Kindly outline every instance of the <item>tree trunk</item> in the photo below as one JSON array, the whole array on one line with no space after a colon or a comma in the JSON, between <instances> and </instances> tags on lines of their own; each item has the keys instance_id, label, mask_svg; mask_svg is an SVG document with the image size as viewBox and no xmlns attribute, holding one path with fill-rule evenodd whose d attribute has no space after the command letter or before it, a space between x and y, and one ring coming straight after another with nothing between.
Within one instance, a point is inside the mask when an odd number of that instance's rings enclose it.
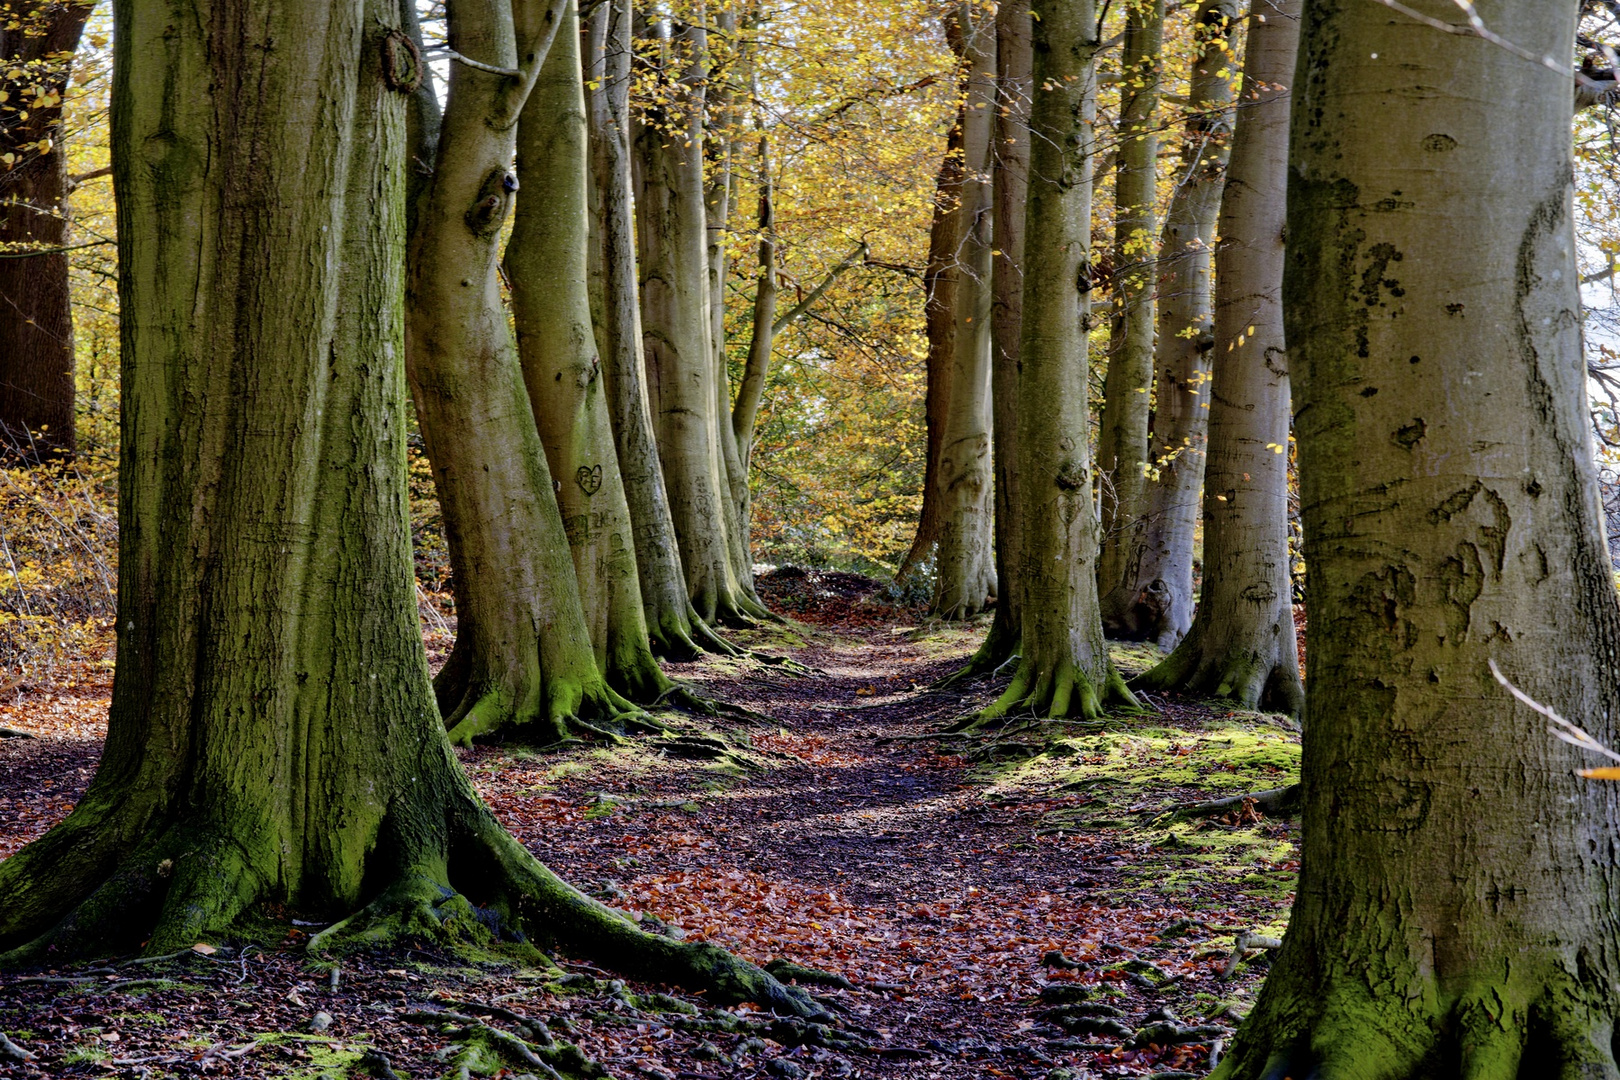
<instances>
[{"instance_id":1,"label":"tree trunk","mask_svg":"<svg viewBox=\"0 0 1620 1080\"><path fill-rule=\"evenodd\" d=\"M450 10L452 39L477 45L479 63L524 72L516 78L453 62L434 170L410 244L407 290L407 363L418 415L433 468L450 551L458 637L434 685L453 741L462 743L507 725L540 724L530 737L545 742L617 724L631 705L609 687L597 667L560 512L499 293L498 262L501 231L518 183L510 171L518 116L563 14L565 0L522 4L516 24L507 0L462 0Z\"/></svg>"},{"instance_id":2,"label":"tree trunk","mask_svg":"<svg viewBox=\"0 0 1620 1080\"><path fill-rule=\"evenodd\" d=\"M1121 639L1152 641L1168 652L1189 630L1194 611L1193 556L1206 458L1212 324L1211 266L1217 216L1230 148L1234 66L1230 40L1237 7L1231 0L1203 0L1194 18L1195 46L1179 175L1166 216L1158 264L1158 326L1155 361L1157 379L1151 452L1147 472L1138 561L1131 568L1107 628Z\"/></svg>"},{"instance_id":3,"label":"tree trunk","mask_svg":"<svg viewBox=\"0 0 1620 1080\"><path fill-rule=\"evenodd\" d=\"M1289 429L1288 374L1281 308L1288 139L1288 97L1298 36L1297 0L1280 0L1270 17L1252 23L1244 66L1243 92L1219 223L1220 245L1215 256L1216 296L1208 452L1203 500L1204 562L1200 601L1190 632L1166 659L1138 679L1142 687L1227 698L1244 705L1297 714L1302 704L1287 546L1287 448Z\"/></svg>"},{"instance_id":4,"label":"tree trunk","mask_svg":"<svg viewBox=\"0 0 1620 1080\"><path fill-rule=\"evenodd\" d=\"M597 193L597 238L600 244L600 312L595 322L603 359L603 378L621 477L631 518L639 586L654 653L676 660L693 660L704 651L728 654L737 651L709 628L690 603L653 429L644 378L631 170L629 92L632 61L632 0L610 0L596 9L590 20L592 45L589 57L594 88L589 95L594 188Z\"/></svg>"},{"instance_id":5,"label":"tree trunk","mask_svg":"<svg viewBox=\"0 0 1620 1080\"><path fill-rule=\"evenodd\" d=\"M963 164L949 400L945 411L936 481L940 514L933 612L943 619L968 619L982 610L994 590L990 391L993 221L991 148L995 110L995 25L990 15L963 1L955 13L968 70L963 122Z\"/></svg>"},{"instance_id":6,"label":"tree trunk","mask_svg":"<svg viewBox=\"0 0 1620 1080\"><path fill-rule=\"evenodd\" d=\"M1285 298L1293 365L1311 609L1311 695L1303 758L1303 860L1291 925L1255 1008L1218 1076L1229 1080L1281 1076L1617 1078L1620 884L1614 852L1620 788L1574 775L1574 768L1603 763L1548 736L1545 719L1512 702L1487 671L1493 659L1520 689L1614 745L1620 624L1591 456L1573 227L1570 78L1491 42L1439 33L1365 0L1315 0L1308 4L1295 107ZM1532 56L1569 57L1577 5L1488 2L1472 5L1484 28ZM1457 20L1437 2L1421 13Z\"/></svg>"},{"instance_id":7,"label":"tree trunk","mask_svg":"<svg viewBox=\"0 0 1620 1080\"><path fill-rule=\"evenodd\" d=\"M519 121L517 144L520 195L505 259L524 381L556 490L586 622L598 666L614 689L643 704L655 700L673 688L652 657L639 587L629 511L619 473L590 310L587 274L587 133L575 3L568 0L559 32Z\"/></svg>"},{"instance_id":8,"label":"tree trunk","mask_svg":"<svg viewBox=\"0 0 1620 1080\"><path fill-rule=\"evenodd\" d=\"M1142 556L1153 377L1157 274L1154 244L1157 233L1157 115L1161 89L1164 0L1129 0L1123 47L1120 117L1116 134L1120 145L1116 176L1112 290L1114 303L1104 401L1098 437L1103 540L1098 573L1104 625L1110 634L1121 631L1124 614L1135 600L1134 583Z\"/></svg>"},{"instance_id":9,"label":"tree trunk","mask_svg":"<svg viewBox=\"0 0 1620 1080\"><path fill-rule=\"evenodd\" d=\"M980 718L988 719L1026 708L1048 717L1095 717L1108 702L1135 703L1111 663L1103 635L1096 588L1097 526L1092 492L1087 387L1092 152L1094 143L1096 20L1091 0L1046 6L1033 25L1034 78L1026 227L1030 239L1023 252L1022 397L1018 443L1021 453L1019 494L1025 531L1022 564L1023 612L1021 661L1009 688Z\"/></svg>"},{"instance_id":10,"label":"tree trunk","mask_svg":"<svg viewBox=\"0 0 1620 1080\"><path fill-rule=\"evenodd\" d=\"M924 559L939 537L940 521L939 463L950 396L951 363L954 352L955 311L957 280L957 253L962 233L961 201L963 174L962 153L963 115L960 111L947 137L947 145L936 179L927 262L923 274L925 335L927 339L925 405L926 451L921 512L914 540L898 571L896 579L903 579L917 563Z\"/></svg>"},{"instance_id":11,"label":"tree trunk","mask_svg":"<svg viewBox=\"0 0 1620 1080\"><path fill-rule=\"evenodd\" d=\"M669 501L683 559L689 596L702 619L744 625L770 614L737 576L729 522L731 499L727 464L722 455L720 401L708 295L707 224L703 178L704 138L704 85L709 73L704 27L686 23L671 37L666 23L658 31L667 40L666 64L682 64L684 90L676 107L642 124L635 143L641 162L636 208L640 253L642 319L648 389Z\"/></svg>"},{"instance_id":12,"label":"tree trunk","mask_svg":"<svg viewBox=\"0 0 1620 1080\"><path fill-rule=\"evenodd\" d=\"M1029 158L1029 123L1032 82L1031 20L1028 0L1006 0L997 9L997 101L992 150L993 174L993 225L991 333L992 453L994 473L994 563L997 601L991 626L984 642L952 680L994 672L1018 652L1022 626L1020 569L1023 531L1017 487L1019 479L1018 432L1020 404L1020 341L1024 282L1022 272Z\"/></svg>"},{"instance_id":13,"label":"tree trunk","mask_svg":"<svg viewBox=\"0 0 1620 1080\"><path fill-rule=\"evenodd\" d=\"M391 0L204 4L177 14L174 4L132 0L117 5L112 154L120 203L122 390L118 660L106 747L92 785L64 822L0 866L0 963L7 967L138 950L159 954L226 937L250 906L269 902L320 918L355 914L314 938L310 948L374 947L404 934L481 942L560 943L641 976L671 978L806 1014L810 1001L717 949L657 938L557 879L494 821L459 768L436 712L417 623L406 503L402 332L405 94L419 69Z\"/></svg>"},{"instance_id":14,"label":"tree trunk","mask_svg":"<svg viewBox=\"0 0 1620 1080\"><path fill-rule=\"evenodd\" d=\"M0 179L0 286L0 453L30 463L71 454L75 451L75 362L67 254L69 182L60 128L62 101L68 83L71 58L94 4L29 0L9 6L0 29L0 89L11 98L0 121L0 154L8 155Z\"/></svg>"}]
</instances>

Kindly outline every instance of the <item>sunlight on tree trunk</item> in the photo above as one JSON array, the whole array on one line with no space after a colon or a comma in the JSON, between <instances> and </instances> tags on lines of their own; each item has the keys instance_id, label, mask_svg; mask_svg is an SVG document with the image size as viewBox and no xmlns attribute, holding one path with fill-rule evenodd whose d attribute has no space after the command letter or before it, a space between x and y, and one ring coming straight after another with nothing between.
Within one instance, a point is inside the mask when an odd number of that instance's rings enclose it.
<instances>
[{"instance_id":1,"label":"sunlight on tree trunk","mask_svg":"<svg viewBox=\"0 0 1620 1080\"><path fill-rule=\"evenodd\" d=\"M1216 290L1204 497L1204 568L1199 603L1190 631L1170 655L1137 681L1141 687L1232 699L1244 706L1297 714L1302 706L1287 546L1287 446L1289 434L1289 387L1281 308L1289 95L1298 35L1298 0L1279 0L1267 19L1251 23L1230 167L1220 213L1220 244L1215 256Z\"/></svg>"}]
</instances>

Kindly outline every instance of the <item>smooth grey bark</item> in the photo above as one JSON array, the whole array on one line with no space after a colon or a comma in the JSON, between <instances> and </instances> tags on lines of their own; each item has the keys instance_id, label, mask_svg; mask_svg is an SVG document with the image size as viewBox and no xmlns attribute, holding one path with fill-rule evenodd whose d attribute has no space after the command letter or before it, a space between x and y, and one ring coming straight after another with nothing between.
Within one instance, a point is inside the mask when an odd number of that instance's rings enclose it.
<instances>
[{"instance_id":1,"label":"smooth grey bark","mask_svg":"<svg viewBox=\"0 0 1620 1080\"><path fill-rule=\"evenodd\" d=\"M648 393L670 507L682 555L689 597L704 621L746 625L769 614L737 572L733 538L730 481L721 439L722 412L709 302L705 196L703 180L705 85L709 71L704 27L683 23L675 33L665 21L654 28L664 47L664 78L674 78L669 68L680 65L681 103L648 116L635 135L638 192L635 202L641 283L641 308Z\"/></svg>"},{"instance_id":2,"label":"smooth grey bark","mask_svg":"<svg viewBox=\"0 0 1620 1080\"><path fill-rule=\"evenodd\" d=\"M1195 39L1179 171L1165 220L1158 261L1154 420L1145 487L1138 559L1126 567L1121 594L1105 624L1112 637L1151 641L1168 652L1190 629L1194 608L1193 558L1206 456L1212 326L1212 260L1217 217L1230 149L1236 61L1230 47L1237 5L1231 0L1203 0L1192 21Z\"/></svg>"},{"instance_id":3,"label":"smooth grey bark","mask_svg":"<svg viewBox=\"0 0 1620 1080\"><path fill-rule=\"evenodd\" d=\"M531 408L541 437L573 559L575 577L596 662L612 688L644 704L662 698L674 685L660 670L651 651L638 580L630 514L619 472L588 296L588 137L575 3L570 0L562 13L562 26L520 117L517 140L517 174L521 184L512 233L505 255L520 362Z\"/></svg>"},{"instance_id":4,"label":"smooth grey bark","mask_svg":"<svg viewBox=\"0 0 1620 1080\"><path fill-rule=\"evenodd\" d=\"M992 453L994 474L994 561L997 597L992 623L984 642L952 680L994 672L1018 651L1022 625L1020 568L1024 529L1017 490L1019 475L1020 343L1024 281L1022 271L1029 160L1029 125L1033 84L1032 23L1028 0L1005 0L997 8L997 100L992 149L993 223L991 338Z\"/></svg>"},{"instance_id":5,"label":"smooth grey bark","mask_svg":"<svg viewBox=\"0 0 1620 1080\"><path fill-rule=\"evenodd\" d=\"M653 429L644 376L631 168L629 92L633 41L633 0L609 0L592 12L587 72L594 85L588 96L593 170L594 237L592 243L595 322L603 363L603 377L619 468L631 517L639 585L652 646L656 654L675 660L692 660L705 651L732 654L736 649L714 632L694 610L688 593Z\"/></svg>"},{"instance_id":6,"label":"smooth grey bark","mask_svg":"<svg viewBox=\"0 0 1620 1080\"><path fill-rule=\"evenodd\" d=\"M511 169L518 119L562 19L566 0L461 0L450 9L450 33L462 54L483 65L520 74L505 75L453 62L432 175L421 196L410 244L406 299L406 364L446 526L458 623L456 642L434 685L452 740L461 743L509 725L540 724L532 737L546 742L620 723L634 708L608 685L597 667L563 523L499 291L500 234L517 188Z\"/></svg>"},{"instance_id":7,"label":"smooth grey bark","mask_svg":"<svg viewBox=\"0 0 1620 1080\"><path fill-rule=\"evenodd\" d=\"M988 720L1025 708L1047 717L1096 717L1108 703L1136 704L1110 661L1101 623L1096 581L1097 519L1093 502L1087 393L1092 154L1094 149L1096 16L1090 0L1044 6L1033 26L1033 93L1022 306L1019 508L1025 527L1020 577L1024 591L1020 662L1009 688L977 719Z\"/></svg>"},{"instance_id":8,"label":"smooth grey bark","mask_svg":"<svg viewBox=\"0 0 1620 1080\"><path fill-rule=\"evenodd\" d=\"M1287 935L1251 1016L1216 1076L1225 1080L1293 1076L1616 1078L1620 881L1614 850L1620 787L1576 776L1576 768L1606 763L1549 736L1545 719L1511 700L1488 671L1492 661L1523 691L1615 746L1620 615L1603 535L1589 432L1572 207L1571 97L1568 77L1486 41L1437 33L1365 0L1310 0L1295 90L1285 300L1292 365L1311 609L1310 714L1304 729L1302 871ZM1538 56L1569 56L1577 6L1480 0L1473 9L1492 32ZM1455 20L1445 4L1417 10Z\"/></svg>"},{"instance_id":9,"label":"smooth grey bark","mask_svg":"<svg viewBox=\"0 0 1620 1080\"><path fill-rule=\"evenodd\" d=\"M1098 571L1104 626L1114 634L1134 599L1133 585L1142 554L1153 378L1156 295L1158 108L1161 94L1164 0L1128 0L1121 63L1121 99L1117 136L1120 146L1116 167L1112 289L1113 307L1103 405L1098 433L1098 464L1103 539Z\"/></svg>"},{"instance_id":10,"label":"smooth grey bark","mask_svg":"<svg viewBox=\"0 0 1620 1080\"><path fill-rule=\"evenodd\" d=\"M1297 714L1302 705L1287 545L1289 386L1281 301L1288 150L1288 107L1298 35L1298 0L1268 0L1270 15L1251 22L1243 72L1243 89L1219 221L1208 439L1203 505L1204 561L1199 605L1188 635L1160 664L1138 678L1141 687L1228 698L1244 705Z\"/></svg>"},{"instance_id":11,"label":"smooth grey bark","mask_svg":"<svg viewBox=\"0 0 1620 1080\"><path fill-rule=\"evenodd\" d=\"M73 455L75 448L75 353L67 251L69 180L61 129L62 99L68 84L72 57L94 4L21 0L8 6L0 26L0 91L9 92L8 118L0 127L0 150L12 159L0 174L0 245L11 257L0 258L0 453L26 463Z\"/></svg>"},{"instance_id":12,"label":"smooth grey bark","mask_svg":"<svg viewBox=\"0 0 1620 1080\"><path fill-rule=\"evenodd\" d=\"M995 24L990 14L966 2L957 5L955 18L962 43L961 54L968 68L963 120L963 172L960 191L960 238L957 248L953 341L948 403L944 412L936 483L939 511L933 614L946 619L970 618L984 608L996 586L992 554L993 492L990 401L991 337L990 331L993 218L991 148L995 107Z\"/></svg>"}]
</instances>

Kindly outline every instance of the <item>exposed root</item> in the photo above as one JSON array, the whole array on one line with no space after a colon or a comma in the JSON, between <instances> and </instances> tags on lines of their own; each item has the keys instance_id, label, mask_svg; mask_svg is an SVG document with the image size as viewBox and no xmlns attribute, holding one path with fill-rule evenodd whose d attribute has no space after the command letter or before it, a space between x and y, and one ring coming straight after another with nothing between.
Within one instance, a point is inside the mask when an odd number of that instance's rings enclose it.
<instances>
[{"instance_id":1,"label":"exposed root","mask_svg":"<svg viewBox=\"0 0 1620 1080\"><path fill-rule=\"evenodd\" d=\"M683 612L664 612L655 618L649 611L648 628L652 651L658 658L678 662L688 662L696 660L706 653L726 656L739 655L742 651L713 630L688 601Z\"/></svg>"},{"instance_id":2,"label":"exposed root","mask_svg":"<svg viewBox=\"0 0 1620 1080\"><path fill-rule=\"evenodd\" d=\"M1078 664L1068 658L1054 664L1040 664L1033 657L1023 657L1009 686L997 700L978 713L959 721L947 730L966 731L1001 722L1015 714L1029 714L1045 720L1096 720L1103 717L1108 706L1139 711L1141 707L1110 660L1102 658L1101 686Z\"/></svg>"},{"instance_id":3,"label":"exposed root","mask_svg":"<svg viewBox=\"0 0 1620 1080\"><path fill-rule=\"evenodd\" d=\"M454 1070L483 1075L505 1070L506 1065L533 1071L552 1080L585 1080L610 1076L602 1066L590 1060L573 1044L554 1040L545 1026L517 1017L523 1036L515 1035L461 1012L446 1010L413 1010L399 1014L400 1019L437 1028L446 1039L462 1045L445 1058ZM508 1017L517 1016L504 1009L500 1011Z\"/></svg>"},{"instance_id":4,"label":"exposed root","mask_svg":"<svg viewBox=\"0 0 1620 1080\"><path fill-rule=\"evenodd\" d=\"M1251 805L1255 811L1269 817L1287 818L1296 816L1301 812L1303 798L1301 786L1297 783L1285 788L1235 795L1213 800L1182 806L1172 813L1171 820L1175 821L1214 816Z\"/></svg>"},{"instance_id":5,"label":"exposed root","mask_svg":"<svg viewBox=\"0 0 1620 1080\"><path fill-rule=\"evenodd\" d=\"M930 689L947 689L966 681L985 676L995 677L1011 663L1020 659L1021 632L1006 625L999 606L996 617L984 642L963 667L933 684Z\"/></svg>"},{"instance_id":6,"label":"exposed root","mask_svg":"<svg viewBox=\"0 0 1620 1080\"><path fill-rule=\"evenodd\" d=\"M474 739L519 728L526 739L538 745L548 745L585 735L611 743L620 742L627 727L648 724L641 709L607 685L599 676L584 684L555 678L547 681L544 703L521 707L514 705L510 694L494 688L464 703L446 718L450 740L453 745L471 746ZM655 732L663 729L648 725Z\"/></svg>"}]
</instances>

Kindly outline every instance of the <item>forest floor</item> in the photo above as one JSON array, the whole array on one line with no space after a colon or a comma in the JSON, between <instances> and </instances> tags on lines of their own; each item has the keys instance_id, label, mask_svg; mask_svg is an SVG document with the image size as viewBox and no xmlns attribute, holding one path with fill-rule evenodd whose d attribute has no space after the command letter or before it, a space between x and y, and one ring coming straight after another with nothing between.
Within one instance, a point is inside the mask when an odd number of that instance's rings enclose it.
<instances>
[{"instance_id":1,"label":"forest floor","mask_svg":"<svg viewBox=\"0 0 1620 1080\"><path fill-rule=\"evenodd\" d=\"M0 1029L35 1060L10 1061L0 1040L0 1076L424 1077L535 1072L519 1055L481 1061L433 1011L483 1015L489 1027L522 1033L521 1016L542 1021L616 1076L692 1080L761 1077L1202 1077L1251 1003L1269 953L1254 952L1223 980L1237 933L1279 935L1296 877L1297 827L1241 802L1222 816L1177 820L1172 811L1206 799L1282 787L1297 779L1298 736L1287 721L1212 703L1153 699L1146 711L1093 724L1015 724L968 738L935 738L946 724L993 699L999 682L987 679L941 692L927 687L963 663L986 627L929 624L855 575L779 572L761 579L761 594L794 622L738 636L753 649L795 658L809 676L737 659L673 666L674 675L771 719L748 727L671 715L672 736L548 753L507 743L461 754L493 811L540 857L580 887L668 932L716 942L762 964L781 958L844 977L849 987L811 986L857 1043L743 1008L714 1009L689 993L645 985L558 955L565 977L426 948L313 964L300 945L316 924L282 923L272 939L150 963L135 961L0 976ZM62 818L87 785L98 756L111 672L105 657L85 660L52 684L10 689L0 707L0 725L35 737L0 739L0 859ZM1153 651L1118 647L1116 660L1139 671Z\"/></svg>"}]
</instances>

